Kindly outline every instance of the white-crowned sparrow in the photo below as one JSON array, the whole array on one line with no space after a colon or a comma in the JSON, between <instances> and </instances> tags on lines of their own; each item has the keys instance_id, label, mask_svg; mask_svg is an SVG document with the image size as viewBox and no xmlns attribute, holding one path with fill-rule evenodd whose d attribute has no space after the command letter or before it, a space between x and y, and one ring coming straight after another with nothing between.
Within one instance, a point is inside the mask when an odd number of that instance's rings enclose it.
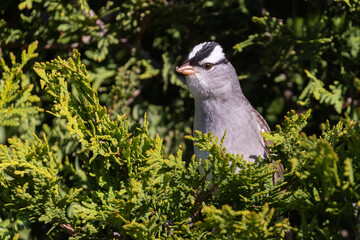
<instances>
[{"instance_id":1,"label":"white-crowned sparrow","mask_svg":"<svg viewBox=\"0 0 360 240\"><path fill-rule=\"evenodd\" d=\"M264 119L252 106L242 92L236 71L232 65L226 58L222 48L217 42L205 42L195 46L188 55L184 63L181 67L177 67L176 71L185 75L187 84L195 100L194 131L198 130L204 133L212 132L215 136L222 137L227 129L224 145L229 153L239 154L244 156L247 161L256 162L258 157L266 158L268 154L267 144L260 132L270 132L268 124ZM195 153L198 158L207 159L208 152L202 152L195 146ZM278 178L282 178L282 168L280 165L278 173L274 177L275 183Z\"/></svg>"}]
</instances>

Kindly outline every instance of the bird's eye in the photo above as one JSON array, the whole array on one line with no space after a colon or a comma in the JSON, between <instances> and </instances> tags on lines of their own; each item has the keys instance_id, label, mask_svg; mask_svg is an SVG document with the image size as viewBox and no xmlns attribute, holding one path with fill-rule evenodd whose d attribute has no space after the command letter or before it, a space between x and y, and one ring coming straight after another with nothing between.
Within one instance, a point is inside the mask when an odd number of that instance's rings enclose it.
<instances>
[{"instance_id":1,"label":"bird's eye","mask_svg":"<svg viewBox=\"0 0 360 240\"><path fill-rule=\"evenodd\" d=\"M203 65L203 69L208 70L210 70L213 66L213 64L209 63L204 63Z\"/></svg>"}]
</instances>

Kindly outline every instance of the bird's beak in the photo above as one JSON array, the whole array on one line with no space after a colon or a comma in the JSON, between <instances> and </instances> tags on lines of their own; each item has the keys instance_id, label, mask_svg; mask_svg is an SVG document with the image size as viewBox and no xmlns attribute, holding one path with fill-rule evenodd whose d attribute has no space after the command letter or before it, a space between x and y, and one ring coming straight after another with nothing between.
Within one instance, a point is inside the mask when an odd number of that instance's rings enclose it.
<instances>
[{"instance_id":1,"label":"bird's beak","mask_svg":"<svg viewBox=\"0 0 360 240\"><path fill-rule=\"evenodd\" d=\"M176 67L176 71L187 76L187 75L191 75L195 73L196 73L196 72L193 66L192 67L188 61L187 63L186 63L179 67Z\"/></svg>"}]
</instances>

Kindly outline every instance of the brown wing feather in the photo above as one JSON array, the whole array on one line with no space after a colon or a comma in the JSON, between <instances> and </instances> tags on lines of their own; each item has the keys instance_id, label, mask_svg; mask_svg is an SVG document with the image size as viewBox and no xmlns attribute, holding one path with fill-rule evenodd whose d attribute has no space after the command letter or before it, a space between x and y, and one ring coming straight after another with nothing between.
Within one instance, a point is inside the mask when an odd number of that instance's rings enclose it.
<instances>
[{"instance_id":1,"label":"brown wing feather","mask_svg":"<svg viewBox=\"0 0 360 240\"><path fill-rule=\"evenodd\" d=\"M263 132L269 132L271 131L265 119L253 108L252 109L252 110L257 120L260 127L260 131ZM277 172L274 173L272 179L273 177L273 184L277 184L276 183L279 179L283 180L284 168L282 164L280 163L279 162L276 166ZM272 145L272 141L270 140L265 140L263 137L263 142L266 147L266 155L269 156L270 150L267 146ZM275 162L276 161L271 162L274 164Z\"/></svg>"}]
</instances>

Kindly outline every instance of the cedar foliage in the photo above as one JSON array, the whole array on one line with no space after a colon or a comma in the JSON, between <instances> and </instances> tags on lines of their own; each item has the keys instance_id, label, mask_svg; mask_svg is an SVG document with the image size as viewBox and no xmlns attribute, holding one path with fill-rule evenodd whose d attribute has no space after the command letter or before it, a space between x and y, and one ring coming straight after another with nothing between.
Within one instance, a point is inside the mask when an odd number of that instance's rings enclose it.
<instances>
[{"instance_id":1,"label":"cedar foliage","mask_svg":"<svg viewBox=\"0 0 360 240\"><path fill-rule=\"evenodd\" d=\"M135 1L114 2L45 0L41 1L26 0L17 2L9 1L0 6L1 81L0 85L0 239L271 239L282 239L290 231L293 239L360 239L360 149L359 98L360 4L359 0L326 2L284 1L281 6L269 1ZM244 92L273 127L274 131L263 136L273 142L270 159L261 162L257 165L248 163L239 156L228 154L218 141L212 134L191 133L192 100L186 86L174 70L195 43L214 40L222 44L233 65L237 66ZM211 154L201 166L206 173L203 177L198 170L200 164L192 154L192 143ZM273 185L271 177L280 159L285 168L284 181Z\"/></svg>"}]
</instances>

